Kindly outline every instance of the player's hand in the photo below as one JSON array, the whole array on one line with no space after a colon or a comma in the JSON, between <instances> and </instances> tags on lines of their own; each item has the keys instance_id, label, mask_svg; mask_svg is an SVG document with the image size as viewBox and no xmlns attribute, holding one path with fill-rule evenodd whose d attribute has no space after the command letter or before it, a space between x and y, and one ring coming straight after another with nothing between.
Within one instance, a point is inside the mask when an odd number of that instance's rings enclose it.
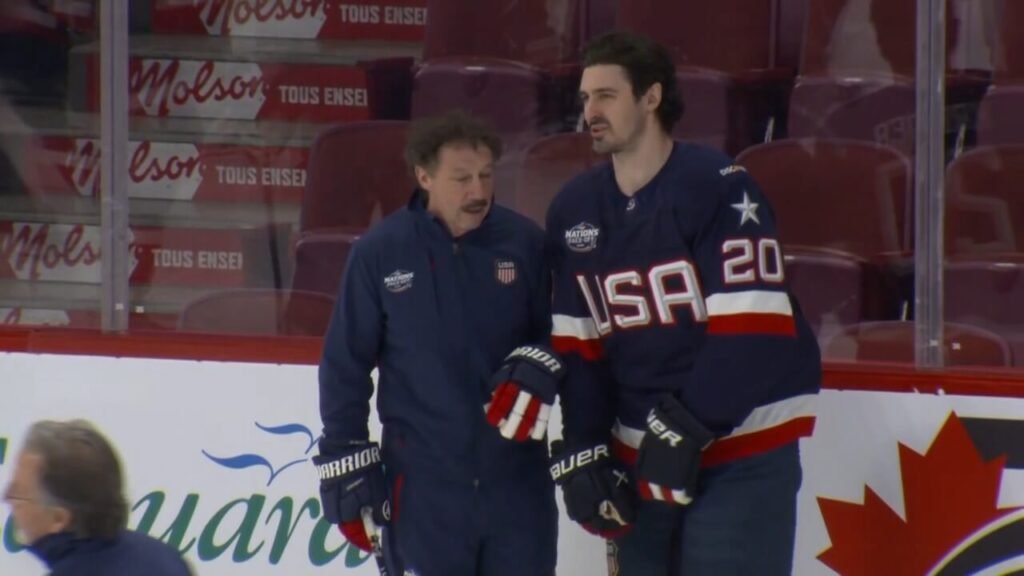
<instances>
[{"instance_id":1,"label":"player's hand","mask_svg":"<svg viewBox=\"0 0 1024 576\"><path fill-rule=\"evenodd\" d=\"M679 401L672 397L665 397L648 414L646 430L639 447L636 468L638 491L642 499L665 502L678 505L689 505L695 494L702 452L714 438L713 433L700 423Z\"/></svg>"},{"instance_id":2,"label":"player's hand","mask_svg":"<svg viewBox=\"0 0 1024 576\"><path fill-rule=\"evenodd\" d=\"M368 553L372 550L372 533L376 527L384 525L390 521L390 508L378 444L362 442L351 444L331 455L320 455L313 458L320 480L320 494L324 517L328 522L338 525L340 531L351 544ZM363 512L368 507L375 526L364 523Z\"/></svg>"},{"instance_id":3,"label":"player's hand","mask_svg":"<svg viewBox=\"0 0 1024 576\"><path fill-rule=\"evenodd\" d=\"M487 421L498 429L503 437L517 441L534 440L543 440L546 434L549 415L557 393L558 385L565 372L564 362L554 353L544 346L520 346L508 356L501 367L491 378L491 399L484 407Z\"/></svg>"},{"instance_id":4,"label":"player's hand","mask_svg":"<svg viewBox=\"0 0 1024 576\"><path fill-rule=\"evenodd\" d=\"M551 474L554 481L562 488L568 516L589 532L607 539L617 538L630 530L635 519L635 497L630 487L628 475L623 467L611 457L608 444L601 444L573 449L567 448L562 441L555 441L551 447Z\"/></svg>"}]
</instances>

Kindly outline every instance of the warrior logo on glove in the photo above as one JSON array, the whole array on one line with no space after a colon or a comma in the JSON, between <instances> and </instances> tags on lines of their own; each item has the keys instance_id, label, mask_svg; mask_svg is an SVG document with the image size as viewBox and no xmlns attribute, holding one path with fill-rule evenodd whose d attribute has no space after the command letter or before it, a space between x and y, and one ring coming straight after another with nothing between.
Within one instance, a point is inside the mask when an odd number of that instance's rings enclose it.
<instances>
[{"instance_id":1,"label":"warrior logo on glove","mask_svg":"<svg viewBox=\"0 0 1024 576\"><path fill-rule=\"evenodd\" d=\"M530 439L539 441L545 438L551 406L554 402L559 382L565 374L564 364L551 350L540 346L521 346L513 351L505 360L502 366L491 379L492 397L484 407L488 422L497 428L503 437L518 441Z\"/></svg>"},{"instance_id":2,"label":"warrior logo on glove","mask_svg":"<svg viewBox=\"0 0 1024 576\"><path fill-rule=\"evenodd\" d=\"M313 458L320 484L320 493L324 517L329 522L337 525L348 541L358 548L368 552L372 550L376 528L390 521L391 512L381 459L380 448L376 443L354 442L346 445L328 447L327 455L321 454ZM368 517L364 517L364 512L368 512ZM325 448L322 443L321 452Z\"/></svg>"}]
</instances>

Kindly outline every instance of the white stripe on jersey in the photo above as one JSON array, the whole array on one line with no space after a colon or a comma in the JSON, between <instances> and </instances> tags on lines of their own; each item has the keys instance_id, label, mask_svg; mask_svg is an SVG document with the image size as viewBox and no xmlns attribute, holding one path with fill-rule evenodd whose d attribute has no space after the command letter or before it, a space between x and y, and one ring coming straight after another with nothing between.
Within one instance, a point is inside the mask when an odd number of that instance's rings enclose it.
<instances>
[{"instance_id":1,"label":"white stripe on jersey","mask_svg":"<svg viewBox=\"0 0 1024 576\"><path fill-rule=\"evenodd\" d=\"M748 417L727 436L719 439L733 438L771 428L802 417L813 417L815 413L815 403L817 395L807 394L789 398L755 408ZM616 421L612 432L613 436L625 445L638 450L646 430L633 428Z\"/></svg>"},{"instance_id":2,"label":"white stripe on jersey","mask_svg":"<svg viewBox=\"0 0 1024 576\"><path fill-rule=\"evenodd\" d=\"M788 294L784 292L757 290L713 294L706 299L706 307L708 316L718 316L753 313L774 314L792 316L792 309Z\"/></svg>"},{"instance_id":3,"label":"white stripe on jersey","mask_svg":"<svg viewBox=\"0 0 1024 576\"><path fill-rule=\"evenodd\" d=\"M581 340L599 340L599 334L593 319L589 317L582 318L556 314L552 316L552 336L557 337L569 337Z\"/></svg>"}]
</instances>

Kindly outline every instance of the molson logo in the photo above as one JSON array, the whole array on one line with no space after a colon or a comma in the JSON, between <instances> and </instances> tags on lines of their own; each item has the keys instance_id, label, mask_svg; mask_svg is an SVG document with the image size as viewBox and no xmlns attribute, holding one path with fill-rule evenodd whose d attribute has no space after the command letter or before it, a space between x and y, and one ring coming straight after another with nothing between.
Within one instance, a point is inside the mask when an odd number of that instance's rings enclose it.
<instances>
[{"instance_id":1,"label":"molson logo","mask_svg":"<svg viewBox=\"0 0 1024 576\"><path fill-rule=\"evenodd\" d=\"M278 31L281 36L301 38L316 38L327 18L325 0L196 0L202 24L210 35L262 35L261 31Z\"/></svg>"},{"instance_id":2,"label":"molson logo","mask_svg":"<svg viewBox=\"0 0 1024 576\"><path fill-rule=\"evenodd\" d=\"M200 155L196 145L186 143L144 142L129 142L130 160L129 164L130 196L141 198L163 198L185 200L191 200L202 181ZM79 139L74 141L65 163L67 175L78 194L84 197L96 197L99 191L99 165L101 148L99 140ZM169 187L172 182L179 185Z\"/></svg>"},{"instance_id":3,"label":"molson logo","mask_svg":"<svg viewBox=\"0 0 1024 576\"><path fill-rule=\"evenodd\" d=\"M152 116L168 116L191 115L202 117L252 119L256 117L266 98L265 94L269 87L258 64L253 63L180 60L133 60L130 65L129 88L146 114Z\"/></svg>"},{"instance_id":4,"label":"molson logo","mask_svg":"<svg viewBox=\"0 0 1024 576\"><path fill-rule=\"evenodd\" d=\"M97 283L100 279L100 230L98 226L40 223L0 223L0 267L9 267L12 275L21 280L31 280ZM138 263L135 253L134 234L129 230L130 271L134 271Z\"/></svg>"},{"instance_id":5,"label":"molson logo","mask_svg":"<svg viewBox=\"0 0 1024 576\"><path fill-rule=\"evenodd\" d=\"M146 493L132 504L133 529L163 540L198 563L218 562L280 564L288 552L292 565L296 554L302 554L311 565L320 567L339 559L346 568L355 568L367 562L370 556L342 539L337 529L323 519L319 498L312 496L270 495L258 492L225 501L212 501L197 491L174 497L164 489ZM296 457L279 463L253 452L223 457L202 449L207 465L212 464L228 470L248 473L265 469L267 473L266 487L271 488L283 473L302 475L312 493L316 492L316 476L308 455L317 442L308 428L300 424L265 426L256 423L258 430L274 436L295 438L291 443L300 448ZM3 526L2 548L13 555L25 548L16 538L12 518L9 514ZM299 542L292 539L300 525L310 533L307 540ZM188 473L180 472L179 477L188 477Z\"/></svg>"}]
</instances>

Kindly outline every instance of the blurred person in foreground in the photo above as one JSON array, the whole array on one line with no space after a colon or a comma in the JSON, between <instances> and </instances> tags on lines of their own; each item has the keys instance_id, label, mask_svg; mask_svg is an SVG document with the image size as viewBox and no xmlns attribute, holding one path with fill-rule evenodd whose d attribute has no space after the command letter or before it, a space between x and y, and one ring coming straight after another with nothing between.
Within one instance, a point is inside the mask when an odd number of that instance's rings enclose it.
<instances>
[{"instance_id":1,"label":"blurred person in foreground","mask_svg":"<svg viewBox=\"0 0 1024 576\"><path fill-rule=\"evenodd\" d=\"M32 425L16 461L11 481L4 491L3 500L11 507L13 520L19 538L30 552L46 564L52 576L191 576L191 570L176 549L147 535L127 529L129 511L124 489L120 462L110 442L87 421L72 420L67 422L39 421Z\"/></svg>"}]
</instances>

